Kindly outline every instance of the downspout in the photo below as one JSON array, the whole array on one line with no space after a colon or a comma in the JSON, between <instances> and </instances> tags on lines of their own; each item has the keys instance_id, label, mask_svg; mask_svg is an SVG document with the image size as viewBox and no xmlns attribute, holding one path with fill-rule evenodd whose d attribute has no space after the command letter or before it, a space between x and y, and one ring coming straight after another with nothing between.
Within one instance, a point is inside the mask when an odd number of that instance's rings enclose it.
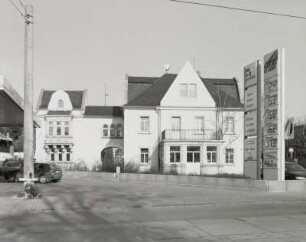
<instances>
[{"instance_id":1,"label":"downspout","mask_svg":"<svg viewBox=\"0 0 306 242\"><path fill-rule=\"evenodd\" d=\"M157 121L158 125L157 129L158 133L158 171L160 172L162 171L161 166L162 165L161 162L161 113L159 107L156 107L156 112L158 116L157 119L158 119Z\"/></svg>"}]
</instances>

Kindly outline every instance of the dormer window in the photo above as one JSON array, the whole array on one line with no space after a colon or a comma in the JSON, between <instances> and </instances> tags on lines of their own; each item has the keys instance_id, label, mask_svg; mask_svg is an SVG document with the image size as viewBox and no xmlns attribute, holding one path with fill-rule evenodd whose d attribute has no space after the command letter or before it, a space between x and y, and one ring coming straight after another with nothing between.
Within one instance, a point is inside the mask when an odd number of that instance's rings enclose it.
<instances>
[{"instance_id":1,"label":"dormer window","mask_svg":"<svg viewBox=\"0 0 306 242\"><path fill-rule=\"evenodd\" d=\"M58 109L63 109L64 105L64 103L62 99L59 99L58 102Z\"/></svg>"}]
</instances>

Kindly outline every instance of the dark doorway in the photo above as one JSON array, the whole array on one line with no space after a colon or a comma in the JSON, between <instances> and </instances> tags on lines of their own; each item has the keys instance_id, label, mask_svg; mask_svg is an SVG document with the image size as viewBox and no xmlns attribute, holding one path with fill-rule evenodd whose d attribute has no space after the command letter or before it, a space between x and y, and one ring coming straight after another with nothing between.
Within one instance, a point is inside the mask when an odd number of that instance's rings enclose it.
<instances>
[{"instance_id":1,"label":"dark doorway","mask_svg":"<svg viewBox=\"0 0 306 242\"><path fill-rule=\"evenodd\" d=\"M102 171L109 172L116 172L116 166L120 166L120 170L123 171L123 151L121 148L115 147L109 147L103 150L102 149L101 155L102 167Z\"/></svg>"}]
</instances>

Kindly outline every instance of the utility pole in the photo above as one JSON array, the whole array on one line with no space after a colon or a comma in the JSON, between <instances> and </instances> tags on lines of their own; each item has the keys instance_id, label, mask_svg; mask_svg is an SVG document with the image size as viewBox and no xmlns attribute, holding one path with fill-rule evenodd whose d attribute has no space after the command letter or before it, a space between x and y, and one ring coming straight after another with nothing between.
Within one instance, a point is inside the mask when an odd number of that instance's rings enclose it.
<instances>
[{"instance_id":1,"label":"utility pole","mask_svg":"<svg viewBox=\"0 0 306 242\"><path fill-rule=\"evenodd\" d=\"M25 59L24 94L24 179L25 185L32 182L34 177L34 145L33 113L33 5L26 5L25 8Z\"/></svg>"}]
</instances>

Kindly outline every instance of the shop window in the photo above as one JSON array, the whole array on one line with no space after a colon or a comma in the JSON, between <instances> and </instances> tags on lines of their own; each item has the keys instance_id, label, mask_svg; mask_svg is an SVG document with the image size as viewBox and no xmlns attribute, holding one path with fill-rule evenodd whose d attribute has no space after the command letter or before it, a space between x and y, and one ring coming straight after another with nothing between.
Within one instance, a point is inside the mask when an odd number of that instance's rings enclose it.
<instances>
[{"instance_id":1,"label":"shop window","mask_svg":"<svg viewBox=\"0 0 306 242\"><path fill-rule=\"evenodd\" d=\"M207 146L207 162L210 163L216 163L217 161L217 147L215 146Z\"/></svg>"},{"instance_id":2,"label":"shop window","mask_svg":"<svg viewBox=\"0 0 306 242\"><path fill-rule=\"evenodd\" d=\"M180 161L181 154L180 150L180 146L170 146L170 163L179 163Z\"/></svg>"},{"instance_id":3,"label":"shop window","mask_svg":"<svg viewBox=\"0 0 306 242\"><path fill-rule=\"evenodd\" d=\"M187 162L192 163L196 163L200 162L200 146L188 146L187 149Z\"/></svg>"}]
</instances>

